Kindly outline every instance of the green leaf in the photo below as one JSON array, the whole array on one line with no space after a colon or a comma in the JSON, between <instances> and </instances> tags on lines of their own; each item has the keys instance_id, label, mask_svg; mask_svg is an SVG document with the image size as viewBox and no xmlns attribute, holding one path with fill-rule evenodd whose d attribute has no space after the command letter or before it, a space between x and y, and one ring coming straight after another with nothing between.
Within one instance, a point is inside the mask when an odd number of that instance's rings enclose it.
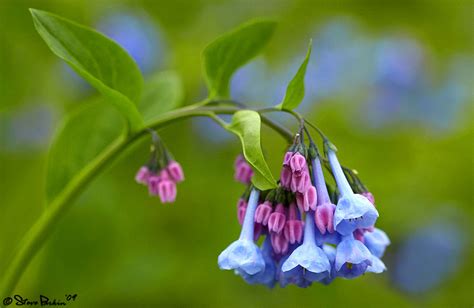
<instances>
[{"instance_id":1,"label":"green leaf","mask_svg":"<svg viewBox=\"0 0 474 308\"><path fill-rule=\"evenodd\" d=\"M229 82L234 72L240 67L259 54L263 47L266 45L273 34L276 26L276 22L267 20L256 20L244 24L238 28L218 38L206 47L203 53L203 63L205 76L209 91L209 98L224 98L229 96Z\"/></svg>"},{"instance_id":2,"label":"green leaf","mask_svg":"<svg viewBox=\"0 0 474 308\"><path fill-rule=\"evenodd\" d=\"M227 129L237 135L241 141L244 155L249 164L253 165L254 171L254 175L251 182L260 190L266 190L276 188L276 182L266 162L261 148L260 135L261 122L259 114L257 112L249 110L243 110L237 112L233 115L232 122L227 125Z\"/></svg>"},{"instance_id":3,"label":"green leaf","mask_svg":"<svg viewBox=\"0 0 474 308\"><path fill-rule=\"evenodd\" d=\"M298 107L304 97L305 90L305 86L304 81L307 67L310 57L311 53L312 41L310 40L305 58L295 75L288 85L285 96L281 104L278 105L277 108L289 110L292 110Z\"/></svg>"},{"instance_id":4,"label":"green leaf","mask_svg":"<svg viewBox=\"0 0 474 308\"><path fill-rule=\"evenodd\" d=\"M145 82L142 98L138 106L139 110L143 117L145 124L148 124L154 120L163 113L174 109L178 107L182 104L184 96L183 95L184 91L180 77L174 71L164 71L156 74Z\"/></svg>"},{"instance_id":5,"label":"green leaf","mask_svg":"<svg viewBox=\"0 0 474 308\"><path fill-rule=\"evenodd\" d=\"M66 117L56 136L50 149L48 160L46 186L46 193L47 201L50 202L65 189L69 182L80 176L81 170L98 157L111 144L120 136L123 131L123 122L119 114L109 105L104 103L100 99L92 102L86 103Z\"/></svg>"},{"instance_id":6,"label":"green leaf","mask_svg":"<svg viewBox=\"0 0 474 308\"><path fill-rule=\"evenodd\" d=\"M56 55L68 63L74 70L94 87L113 104L127 120L131 130L135 131L143 126L142 119L134 103L139 101L143 84L143 79L138 67L131 57L116 43L98 32L66 19L50 13L34 9L30 9L36 29L49 47Z\"/></svg>"}]
</instances>

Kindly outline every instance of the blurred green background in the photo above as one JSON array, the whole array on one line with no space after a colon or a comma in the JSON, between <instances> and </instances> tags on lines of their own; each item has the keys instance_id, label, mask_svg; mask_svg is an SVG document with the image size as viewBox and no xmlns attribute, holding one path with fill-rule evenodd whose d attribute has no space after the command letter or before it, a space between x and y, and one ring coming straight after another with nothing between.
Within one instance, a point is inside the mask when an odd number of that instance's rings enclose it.
<instances>
[{"instance_id":1,"label":"blurred green background","mask_svg":"<svg viewBox=\"0 0 474 308\"><path fill-rule=\"evenodd\" d=\"M200 60L201 50L218 35L253 17L271 16L280 22L277 32L263 56L237 74L232 90L239 99L275 103L303 56L308 39L312 38L315 45L307 85L309 95L301 109L311 121L321 127L337 146L342 163L357 169L376 198L380 216L378 227L385 230L392 240L385 259L389 271L381 275L367 275L355 280L337 280L329 286L315 285L308 289L288 288L269 290L262 286L249 286L233 273L220 271L217 266L217 255L240 233L236 217L236 202L244 188L233 181L233 160L241 149L237 139L215 133L219 128L204 119L173 124L160 132L177 160L182 164L186 175L175 204L164 206L133 181L134 173L148 158L148 144L144 142L132 149L90 185L25 272L15 292L31 298L43 294L61 299L66 294L78 294L77 307L197 306L236 307L297 306L348 307L469 307L473 306L474 270L472 239L473 227L473 123L472 62L474 4L470 1L215 1L211 0L139 1L46 1L0 0L0 263L0 276L4 270L13 248L44 209L44 185L47 150L54 130L62 116L96 93L69 71L50 51L35 31L28 11L29 7L47 10L79 22L140 40L140 36L133 29L142 27L145 45L138 44L138 52L146 50L141 68L147 76L159 70L176 70L183 79L186 105L205 97ZM433 257L443 250L443 258L424 274L437 278L430 284L419 280L421 275L413 272L410 285L423 285L415 291L396 278L402 262L409 262L416 269L429 261L426 257L403 259L400 251L412 234L431 226L447 236L434 239ZM264 145L272 170L277 174L285 146L283 139L264 128ZM284 117L283 122L291 129L294 123ZM448 224L457 232L443 232Z\"/></svg>"}]
</instances>

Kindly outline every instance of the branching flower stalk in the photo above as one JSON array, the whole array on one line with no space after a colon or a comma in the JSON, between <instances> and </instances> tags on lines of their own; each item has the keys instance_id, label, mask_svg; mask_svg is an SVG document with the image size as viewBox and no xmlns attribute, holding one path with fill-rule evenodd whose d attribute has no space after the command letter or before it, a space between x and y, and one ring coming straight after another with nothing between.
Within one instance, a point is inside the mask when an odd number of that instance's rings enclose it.
<instances>
[{"instance_id":1,"label":"branching flower stalk","mask_svg":"<svg viewBox=\"0 0 474 308\"><path fill-rule=\"evenodd\" d=\"M120 136L108 147L82 172L76 175L63 192L56 197L49 205L44 212L19 243L7 268L1 281L0 290L5 294L10 294L16 285L25 269L52 232L54 228L69 209L73 202L100 173L130 147L149 134L150 130L156 130L164 127L174 122L193 117L206 117L215 118L215 114L232 114L239 110L238 108L217 106L213 107L191 105L178 109L174 110L162 116L133 135L129 136ZM289 138L288 134L282 132L281 127L275 128L274 122L263 122L287 139Z\"/></svg>"},{"instance_id":2,"label":"branching flower stalk","mask_svg":"<svg viewBox=\"0 0 474 308\"><path fill-rule=\"evenodd\" d=\"M147 185L150 196L158 196L162 203L173 203L177 197L177 184L184 180L184 172L159 137L156 131L174 122L193 117L209 117L223 128L237 135L242 143L242 152L235 161L235 179L246 187L238 202L237 216L242 228L239 238L219 255L218 264L221 269L233 270L250 284L262 284L270 287L294 284L300 287L307 287L316 282L328 284L337 277L354 278L368 272L380 273L386 269L381 259L390 241L383 231L374 227L379 214L374 205L374 198L354 170L341 165L336 154L337 150L322 131L294 110L303 101L305 89L304 78L311 51L311 40L302 64L288 85L285 95L279 105L256 110L229 98L230 81L236 70L256 56L268 42L275 29L276 22L268 20L251 21L220 37L206 47L202 55L204 74L210 95L199 103L161 113L152 108L139 110L143 78L135 62L117 43L91 29L50 13L31 9L36 29L52 51L67 63L105 98L104 102L111 103L125 120L127 130L89 160L67 179L63 180L61 189L52 197L46 210L26 234L13 253L11 261L2 277L0 288L3 296L10 296L22 274L74 201L99 174L131 146L151 134L151 151L148 163L139 168L135 180L140 184ZM261 148L260 136L261 122L283 137L288 144L279 179L274 178ZM294 133L266 116L266 112L286 112L298 121L298 128ZM306 125L316 130L324 146L323 155L318 149ZM336 182L336 189L325 180L322 165L326 166ZM221 118L222 113L232 115L232 120L229 124ZM260 248L256 243L261 236L265 237Z\"/></svg>"}]
</instances>

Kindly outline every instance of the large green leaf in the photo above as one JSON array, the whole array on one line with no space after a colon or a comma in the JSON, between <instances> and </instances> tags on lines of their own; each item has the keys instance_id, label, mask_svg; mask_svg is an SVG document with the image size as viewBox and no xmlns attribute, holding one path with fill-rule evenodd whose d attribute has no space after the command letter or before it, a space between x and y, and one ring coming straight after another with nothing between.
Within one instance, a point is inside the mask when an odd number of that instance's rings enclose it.
<instances>
[{"instance_id":1,"label":"large green leaf","mask_svg":"<svg viewBox=\"0 0 474 308\"><path fill-rule=\"evenodd\" d=\"M120 136L123 131L123 122L116 110L109 105L103 103L101 99L86 103L73 112L65 118L52 144L48 158L46 189L47 202L53 200L76 176L80 176L81 171L91 162L99 157L102 152Z\"/></svg>"},{"instance_id":2,"label":"large green leaf","mask_svg":"<svg viewBox=\"0 0 474 308\"><path fill-rule=\"evenodd\" d=\"M305 86L304 81L308 62L310 58L311 52L312 42L310 41L306 55L304 60L293 78L288 85L285 96L281 104L280 103L277 107L281 109L291 110L297 108L303 99L305 92Z\"/></svg>"},{"instance_id":3,"label":"large green leaf","mask_svg":"<svg viewBox=\"0 0 474 308\"><path fill-rule=\"evenodd\" d=\"M184 96L183 95L183 88L180 77L174 71L167 71L158 73L145 82L142 98L138 106L139 110L143 117L145 124L149 124L163 113L176 108L182 104Z\"/></svg>"},{"instance_id":4,"label":"large green leaf","mask_svg":"<svg viewBox=\"0 0 474 308\"><path fill-rule=\"evenodd\" d=\"M265 160L261 147L260 136L261 122L259 114L257 112L249 110L243 110L235 113L230 124L227 125L227 129L233 132L240 138L242 145L244 155L246 159L254 168L254 177L252 178L252 182L258 189L263 190L271 189L276 187L276 182Z\"/></svg>"},{"instance_id":5,"label":"large green leaf","mask_svg":"<svg viewBox=\"0 0 474 308\"><path fill-rule=\"evenodd\" d=\"M262 49L267 43L273 34L276 24L274 21L264 20L258 20L249 22L230 32L220 37L207 46L203 53L203 63L205 76L209 90L209 98L228 97L229 93L229 82L234 72L240 67L259 54Z\"/></svg>"},{"instance_id":6,"label":"large green leaf","mask_svg":"<svg viewBox=\"0 0 474 308\"><path fill-rule=\"evenodd\" d=\"M138 67L131 57L116 43L105 36L91 29L66 19L47 12L31 9L35 27L50 49L59 57L66 61L75 71L92 85L112 103L128 121L131 130L138 130L142 125L142 119L134 103L139 101L143 84L143 79Z\"/></svg>"}]
</instances>

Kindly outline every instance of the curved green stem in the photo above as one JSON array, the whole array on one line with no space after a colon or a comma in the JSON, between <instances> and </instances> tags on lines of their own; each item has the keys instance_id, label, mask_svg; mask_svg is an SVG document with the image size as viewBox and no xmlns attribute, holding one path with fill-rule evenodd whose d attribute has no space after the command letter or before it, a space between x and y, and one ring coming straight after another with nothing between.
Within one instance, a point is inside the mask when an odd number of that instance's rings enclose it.
<instances>
[{"instance_id":1,"label":"curved green stem","mask_svg":"<svg viewBox=\"0 0 474 308\"><path fill-rule=\"evenodd\" d=\"M2 296L10 296L25 269L49 236L61 218L71 206L74 199L81 194L90 182L103 170L115 160L125 149L145 136L149 133L149 129L157 129L177 120L199 116L212 117L216 114L232 114L240 109L233 107L201 107L197 105L193 105L182 108L169 112L158 118L153 122L131 136L122 136L117 139L105 149L102 153L86 166L67 184L65 188L51 203L21 241L14 253L12 260L4 274L0 290ZM271 126L285 138L288 138L288 134L282 130L268 122L266 123Z\"/></svg>"}]
</instances>

